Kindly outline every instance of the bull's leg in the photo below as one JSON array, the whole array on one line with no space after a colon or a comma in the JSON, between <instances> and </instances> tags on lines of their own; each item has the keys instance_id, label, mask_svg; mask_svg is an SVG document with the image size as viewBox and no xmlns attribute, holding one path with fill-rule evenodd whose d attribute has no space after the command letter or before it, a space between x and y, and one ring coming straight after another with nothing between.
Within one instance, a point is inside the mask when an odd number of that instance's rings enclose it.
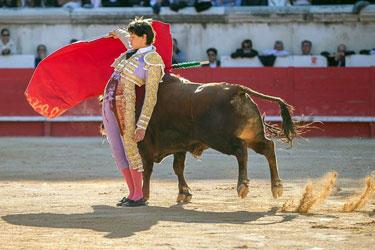
<instances>
[{"instance_id":1,"label":"bull's leg","mask_svg":"<svg viewBox=\"0 0 375 250\"><path fill-rule=\"evenodd\" d=\"M150 180L153 169L153 162L147 162L144 164L143 181L143 190L142 188L144 200L146 201L149 199L150 191Z\"/></svg>"},{"instance_id":2,"label":"bull's leg","mask_svg":"<svg viewBox=\"0 0 375 250\"><path fill-rule=\"evenodd\" d=\"M247 146L245 142L244 141L240 141L239 145L235 153L236 158L237 158L239 169L239 173L237 187L238 196L242 198L246 197L249 191L248 184L249 182L247 174L247 165L248 157Z\"/></svg>"},{"instance_id":3,"label":"bull's leg","mask_svg":"<svg viewBox=\"0 0 375 250\"><path fill-rule=\"evenodd\" d=\"M177 197L177 202L179 203L186 202L190 202L192 198L192 194L190 193L190 189L188 186L184 177L184 171L186 155L186 152L180 152L174 154L174 158L173 167L174 171L178 178L178 183L179 193Z\"/></svg>"},{"instance_id":4,"label":"bull's leg","mask_svg":"<svg viewBox=\"0 0 375 250\"><path fill-rule=\"evenodd\" d=\"M263 140L259 142L254 144L251 146L254 150L256 152L265 156L268 161L270 170L271 180L271 188L274 199L275 198L281 197L283 193L283 187L282 182L279 176L276 157L275 154L275 150L274 143L273 141L266 138L263 139Z\"/></svg>"}]
</instances>

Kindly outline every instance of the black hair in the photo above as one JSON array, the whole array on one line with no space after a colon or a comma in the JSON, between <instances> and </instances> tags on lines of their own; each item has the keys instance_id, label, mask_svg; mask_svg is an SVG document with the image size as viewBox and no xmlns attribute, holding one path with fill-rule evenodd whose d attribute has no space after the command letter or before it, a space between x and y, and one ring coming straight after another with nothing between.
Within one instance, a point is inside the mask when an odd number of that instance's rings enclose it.
<instances>
[{"instance_id":1,"label":"black hair","mask_svg":"<svg viewBox=\"0 0 375 250\"><path fill-rule=\"evenodd\" d=\"M213 48L210 48L206 50L207 55L209 52L214 52L216 56L217 54L217 49Z\"/></svg>"},{"instance_id":2,"label":"black hair","mask_svg":"<svg viewBox=\"0 0 375 250\"><path fill-rule=\"evenodd\" d=\"M249 43L251 48L253 45L252 44L252 40L248 39L244 40L241 44L242 49L245 43Z\"/></svg>"},{"instance_id":3,"label":"black hair","mask_svg":"<svg viewBox=\"0 0 375 250\"><path fill-rule=\"evenodd\" d=\"M9 29L5 28L4 27L1 31L1 35L3 35L3 33L7 31L9 33L10 35L10 33Z\"/></svg>"},{"instance_id":4,"label":"black hair","mask_svg":"<svg viewBox=\"0 0 375 250\"><path fill-rule=\"evenodd\" d=\"M46 45L42 44L39 44L37 47L37 52L38 52L40 48L44 48L47 53L47 49Z\"/></svg>"},{"instance_id":5,"label":"black hair","mask_svg":"<svg viewBox=\"0 0 375 250\"><path fill-rule=\"evenodd\" d=\"M152 27L151 22L149 19L146 20L142 18L136 18L132 21L131 21L127 27L127 31L130 33L136 34L136 35L141 37L144 35L146 35L147 39L146 40L146 45L150 45L154 42L155 34L155 33Z\"/></svg>"},{"instance_id":6,"label":"black hair","mask_svg":"<svg viewBox=\"0 0 375 250\"><path fill-rule=\"evenodd\" d=\"M312 46L312 42L308 40L304 40L301 42L301 46L306 43L310 45L311 46Z\"/></svg>"},{"instance_id":7,"label":"black hair","mask_svg":"<svg viewBox=\"0 0 375 250\"><path fill-rule=\"evenodd\" d=\"M283 46L283 42L280 40L276 40L275 42L275 46L277 44L282 44Z\"/></svg>"}]
</instances>

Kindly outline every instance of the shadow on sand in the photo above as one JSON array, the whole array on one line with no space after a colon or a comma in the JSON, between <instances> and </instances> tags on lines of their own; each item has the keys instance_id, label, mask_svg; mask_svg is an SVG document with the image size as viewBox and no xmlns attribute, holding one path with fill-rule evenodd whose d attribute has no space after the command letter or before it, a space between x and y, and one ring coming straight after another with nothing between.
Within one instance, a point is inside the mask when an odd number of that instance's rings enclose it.
<instances>
[{"instance_id":1,"label":"shadow on sand","mask_svg":"<svg viewBox=\"0 0 375 250\"><path fill-rule=\"evenodd\" d=\"M88 229L100 232L104 232L109 233L104 237L111 238L119 238L131 236L137 232L141 232L149 229L161 221L179 222L188 223L207 223L242 224L256 221L261 218L268 216L277 216L281 218L274 222L260 223L263 225L280 223L292 220L298 215L282 214L276 214L277 208L273 208L268 211L262 212L250 212L246 211L226 212L208 212L185 209L182 205L176 205L169 207L164 207L152 206L136 208L119 208L102 205L97 206L93 206L93 212L77 214L63 214L45 213L23 214L16 214L3 216L2 219L8 223L16 225L35 227L60 228L67 228Z\"/></svg>"}]
</instances>

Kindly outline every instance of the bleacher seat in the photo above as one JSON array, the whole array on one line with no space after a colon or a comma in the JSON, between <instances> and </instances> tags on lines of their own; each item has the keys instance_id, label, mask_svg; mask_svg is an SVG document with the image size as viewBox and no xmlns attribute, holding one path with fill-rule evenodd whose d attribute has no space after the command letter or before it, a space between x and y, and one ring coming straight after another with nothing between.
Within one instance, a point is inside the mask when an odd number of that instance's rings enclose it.
<instances>
[{"instance_id":1,"label":"bleacher seat","mask_svg":"<svg viewBox=\"0 0 375 250\"><path fill-rule=\"evenodd\" d=\"M224 67L263 67L263 66L258 57L250 58L243 58L233 59L229 56L222 56L221 59L221 66Z\"/></svg>"},{"instance_id":2,"label":"bleacher seat","mask_svg":"<svg viewBox=\"0 0 375 250\"><path fill-rule=\"evenodd\" d=\"M347 56L345 62L346 60L346 67L364 67L375 66L375 55L350 55L352 56Z\"/></svg>"},{"instance_id":3,"label":"bleacher seat","mask_svg":"<svg viewBox=\"0 0 375 250\"><path fill-rule=\"evenodd\" d=\"M34 68L34 55L10 55L8 56L0 56L0 68Z\"/></svg>"}]
</instances>

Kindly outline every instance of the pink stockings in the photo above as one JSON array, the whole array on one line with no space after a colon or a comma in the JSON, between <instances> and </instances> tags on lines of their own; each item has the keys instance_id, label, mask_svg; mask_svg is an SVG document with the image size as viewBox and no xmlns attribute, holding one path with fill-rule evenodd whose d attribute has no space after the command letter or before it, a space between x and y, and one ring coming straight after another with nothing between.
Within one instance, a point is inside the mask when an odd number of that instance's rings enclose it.
<instances>
[{"instance_id":1,"label":"pink stockings","mask_svg":"<svg viewBox=\"0 0 375 250\"><path fill-rule=\"evenodd\" d=\"M139 199L143 198L142 184L143 177L143 173L133 169L130 167L126 168L122 168L120 169L123 175L129 190L129 194L127 198L134 201L141 200Z\"/></svg>"}]
</instances>

